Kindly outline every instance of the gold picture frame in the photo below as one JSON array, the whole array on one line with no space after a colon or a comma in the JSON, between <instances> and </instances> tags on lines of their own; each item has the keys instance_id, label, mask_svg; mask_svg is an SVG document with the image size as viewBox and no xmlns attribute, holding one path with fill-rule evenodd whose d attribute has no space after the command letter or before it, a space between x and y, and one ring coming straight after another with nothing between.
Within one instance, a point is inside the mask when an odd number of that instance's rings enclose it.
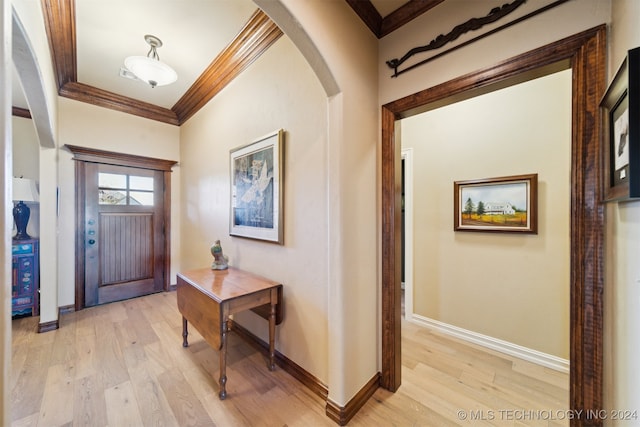
<instances>
[{"instance_id":1,"label":"gold picture frame","mask_svg":"<svg viewBox=\"0 0 640 427\"><path fill-rule=\"evenodd\" d=\"M491 232L508 232L537 234L538 226L538 201L537 192L538 174L527 174L492 178L458 181L454 181L454 231Z\"/></svg>"}]
</instances>

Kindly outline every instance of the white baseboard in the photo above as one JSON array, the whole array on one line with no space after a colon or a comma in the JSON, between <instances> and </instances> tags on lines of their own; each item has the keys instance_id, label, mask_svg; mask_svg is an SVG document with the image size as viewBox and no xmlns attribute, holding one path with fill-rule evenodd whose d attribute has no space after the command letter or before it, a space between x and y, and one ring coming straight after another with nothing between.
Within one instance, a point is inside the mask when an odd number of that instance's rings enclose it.
<instances>
[{"instance_id":1,"label":"white baseboard","mask_svg":"<svg viewBox=\"0 0 640 427\"><path fill-rule=\"evenodd\" d=\"M409 320L411 322L442 333L494 350L558 371L565 373L569 373L569 361L558 357L495 338L461 328L419 315L413 314Z\"/></svg>"}]
</instances>

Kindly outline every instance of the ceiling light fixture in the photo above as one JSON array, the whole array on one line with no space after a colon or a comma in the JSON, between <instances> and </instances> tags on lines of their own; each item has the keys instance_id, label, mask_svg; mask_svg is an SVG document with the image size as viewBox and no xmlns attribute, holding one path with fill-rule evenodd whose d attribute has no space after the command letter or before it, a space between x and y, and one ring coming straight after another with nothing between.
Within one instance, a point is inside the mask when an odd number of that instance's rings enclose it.
<instances>
[{"instance_id":1,"label":"ceiling light fixture","mask_svg":"<svg viewBox=\"0 0 640 427\"><path fill-rule=\"evenodd\" d=\"M177 74L173 69L161 61L156 49L163 45L161 40L155 36L151 35L145 35L143 39L150 45L150 49L146 56L131 56L126 58L124 62L126 70L133 74L136 78L143 81L148 84L153 88L170 84L177 80ZM121 71L121 75L128 74Z\"/></svg>"}]
</instances>

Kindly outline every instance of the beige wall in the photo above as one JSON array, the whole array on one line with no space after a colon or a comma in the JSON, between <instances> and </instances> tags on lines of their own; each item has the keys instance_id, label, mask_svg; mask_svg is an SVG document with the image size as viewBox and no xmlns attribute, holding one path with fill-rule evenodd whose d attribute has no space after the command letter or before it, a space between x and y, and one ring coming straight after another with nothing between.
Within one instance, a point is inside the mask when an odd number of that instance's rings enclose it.
<instances>
[{"instance_id":1,"label":"beige wall","mask_svg":"<svg viewBox=\"0 0 640 427\"><path fill-rule=\"evenodd\" d=\"M571 137L571 71L567 70L401 120L402 148L413 148L413 216L414 220L413 237L413 312L417 315L415 320L427 323L433 320L565 359L569 359L569 244ZM538 173L538 235L498 233L453 232L453 181L526 174Z\"/></svg>"},{"instance_id":2,"label":"beige wall","mask_svg":"<svg viewBox=\"0 0 640 427\"><path fill-rule=\"evenodd\" d=\"M39 182L39 157L40 153L38 137L37 137L33 121L27 118L17 117L13 116L12 123L13 176L33 179ZM27 233L34 238L40 235L39 219L39 203L28 203L31 213L27 229ZM15 229L15 222L13 228Z\"/></svg>"},{"instance_id":3,"label":"beige wall","mask_svg":"<svg viewBox=\"0 0 640 427\"><path fill-rule=\"evenodd\" d=\"M327 117L327 101L320 84L307 63L285 35L228 87L181 127L182 213L182 269L209 267L212 261L210 249L215 240L219 239L231 265L257 273L284 284L284 321L278 328L276 349L326 383L328 378L327 347L328 258ZM284 129L284 245L229 236L229 211L230 189L229 150L249 143L280 128ZM236 320L267 341L268 331L266 322L251 313L236 316Z\"/></svg>"},{"instance_id":4,"label":"beige wall","mask_svg":"<svg viewBox=\"0 0 640 427\"><path fill-rule=\"evenodd\" d=\"M344 405L380 370L379 351L379 264L378 260L379 230L377 216L380 211L377 196L378 146L379 126L377 119L379 113L377 85L377 40L358 18L345 1L255 0L275 21L306 56L312 50L317 54L305 57L321 80L328 99L327 183L328 187L328 299L327 303L328 333L328 374L329 400L338 405ZM336 85L328 84L331 79Z\"/></svg>"},{"instance_id":5,"label":"beige wall","mask_svg":"<svg viewBox=\"0 0 640 427\"><path fill-rule=\"evenodd\" d=\"M620 203L609 203L606 210L607 222L605 254L606 262L606 274L604 298L605 304L605 351L604 355L605 377L605 407L610 410L624 409L640 410L640 369L638 369L640 349L640 281L640 249L638 245L640 238L640 202L624 202ZM640 12L640 3L635 0L614 0L612 4L612 24L610 34L609 79L610 81L629 50L640 46L640 28L637 23ZM606 425L639 425L638 419L631 422L618 422L608 419Z\"/></svg>"},{"instance_id":6,"label":"beige wall","mask_svg":"<svg viewBox=\"0 0 640 427\"><path fill-rule=\"evenodd\" d=\"M12 121L13 174L14 175L37 180L39 171L39 144L34 125L31 119L13 116Z\"/></svg>"},{"instance_id":7,"label":"beige wall","mask_svg":"<svg viewBox=\"0 0 640 427\"><path fill-rule=\"evenodd\" d=\"M66 144L136 155L179 161L179 128L175 126L59 97L59 143L62 148ZM73 305L75 300L75 174L75 163L72 159L72 155L67 149L61 148L58 152L60 200L59 235L58 306ZM171 283L175 283L175 275L180 267L180 183L181 167L175 166L171 176L171 221L173 225L171 232Z\"/></svg>"}]
</instances>

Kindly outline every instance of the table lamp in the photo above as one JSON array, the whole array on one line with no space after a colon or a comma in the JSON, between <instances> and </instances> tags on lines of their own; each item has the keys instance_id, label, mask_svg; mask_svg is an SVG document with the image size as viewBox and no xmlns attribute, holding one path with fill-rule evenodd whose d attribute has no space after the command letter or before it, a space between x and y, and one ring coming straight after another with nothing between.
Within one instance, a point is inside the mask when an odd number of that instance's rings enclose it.
<instances>
[{"instance_id":1,"label":"table lamp","mask_svg":"<svg viewBox=\"0 0 640 427\"><path fill-rule=\"evenodd\" d=\"M36 181L32 179L22 178L13 178L13 201L18 202L13 209L13 215L17 230L17 234L12 238L15 240L25 240L31 238L26 231L30 215L30 209L24 202L38 202L38 192L36 186Z\"/></svg>"}]
</instances>

